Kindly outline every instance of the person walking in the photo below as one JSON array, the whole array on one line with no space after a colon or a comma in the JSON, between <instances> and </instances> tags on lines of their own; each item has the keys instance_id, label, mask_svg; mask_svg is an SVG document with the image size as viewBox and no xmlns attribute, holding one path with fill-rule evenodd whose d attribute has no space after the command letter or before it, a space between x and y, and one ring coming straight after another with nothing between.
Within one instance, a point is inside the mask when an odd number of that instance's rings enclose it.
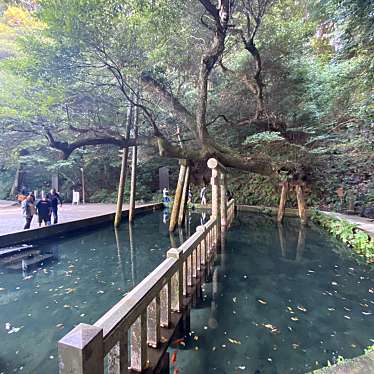
<instances>
[{"instance_id":1,"label":"person walking","mask_svg":"<svg viewBox=\"0 0 374 374\"><path fill-rule=\"evenodd\" d=\"M53 223L56 224L58 223L58 204L60 203L61 208L62 206L62 201L59 194L57 193L55 188L54 187L51 191L49 198L50 200L51 206L51 210L53 217Z\"/></svg>"},{"instance_id":2,"label":"person walking","mask_svg":"<svg viewBox=\"0 0 374 374\"><path fill-rule=\"evenodd\" d=\"M45 196L43 196L43 197L36 205L38 216L39 227L41 227L43 220L46 226L51 224L51 203L49 199Z\"/></svg>"},{"instance_id":3,"label":"person walking","mask_svg":"<svg viewBox=\"0 0 374 374\"><path fill-rule=\"evenodd\" d=\"M201 203L201 205L205 205L207 204L206 199L207 187L205 186L201 189L200 193Z\"/></svg>"},{"instance_id":4,"label":"person walking","mask_svg":"<svg viewBox=\"0 0 374 374\"><path fill-rule=\"evenodd\" d=\"M26 199L22 201L21 207L22 209L23 215L26 221L25 226L24 224L24 229L30 229L31 221L32 223L33 216L36 212L35 206L34 205L32 201L33 201L33 199L31 195L28 195Z\"/></svg>"}]
</instances>

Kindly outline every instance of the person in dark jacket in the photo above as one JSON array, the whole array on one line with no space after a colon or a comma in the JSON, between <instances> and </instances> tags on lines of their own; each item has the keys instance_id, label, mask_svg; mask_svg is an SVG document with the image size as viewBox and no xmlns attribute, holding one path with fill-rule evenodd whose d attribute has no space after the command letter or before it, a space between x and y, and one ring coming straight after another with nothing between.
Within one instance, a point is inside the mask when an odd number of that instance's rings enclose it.
<instances>
[{"instance_id":1,"label":"person in dark jacket","mask_svg":"<svg viewBox=\"0 0 374 374\"><path fill-rule=\"evenodd\" d=\"M51 221L51 203L49 199L45 196L36 204L38 215L39 226L40 228L42 223L44 220L45 226L50 225Z\"/></svg>"},{"instance_id":2,"label":"person in dark jacket","mask_svg":"<svg viewBox=\"0 0 374 374\"><path fill-rule=\"evenodd\" d=\"M62 201L59 194L55 191L57 190L53 188L51 191L49 198L51 203L51 210L53 217L53 223L56 224L58 223L58 204L60 203L61 208L62 206Z\"/></svg>"}]
</instances>

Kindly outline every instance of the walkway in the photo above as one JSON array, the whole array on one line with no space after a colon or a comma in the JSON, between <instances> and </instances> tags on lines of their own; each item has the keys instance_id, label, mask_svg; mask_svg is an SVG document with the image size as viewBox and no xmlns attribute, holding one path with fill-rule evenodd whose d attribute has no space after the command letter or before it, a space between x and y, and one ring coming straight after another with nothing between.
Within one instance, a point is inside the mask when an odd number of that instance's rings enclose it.
<instances>
[{"instance_id":1,"label":"walkway","mask_svg":"<svg viewBox=\"0 0 374 374\"><path fill-rule=\"evenodd\" d=\"M323 213L336 218L348 221L349 223L356 224L361 230L366 231L369 235L374 236L374 220L362 217L355 215L349 215L340 213L332 212L323 212Z\"/></svg>"},{"instance_id":2,"label":"walkway","mask_svg":"<svg viewBox=\"0 0 374 374\"><path fill-rule=\"evenodd\" d=\"M59 208L58 215L59 213L59 222L62 223L98 216L115 212L115 204L91 204L79 205L63 204L63 206ZM24 220L20 206L8 206L4 208L0 206L0 235L19 231L23 231ZM38 228L38 218L37 216L32 220L31 228ZM128 205L124 203L123 209L127 209Z\"/></svg>"}]
</instances>

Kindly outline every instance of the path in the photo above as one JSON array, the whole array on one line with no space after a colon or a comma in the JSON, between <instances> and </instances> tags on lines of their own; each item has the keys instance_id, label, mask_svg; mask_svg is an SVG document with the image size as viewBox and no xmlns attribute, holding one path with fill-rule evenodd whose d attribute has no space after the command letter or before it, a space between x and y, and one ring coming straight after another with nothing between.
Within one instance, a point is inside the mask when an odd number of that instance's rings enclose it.
<instances>
[{"instance_id":1,"label":"path","mask_svg":"<svg viewBox=\"0 0 374 374\"><path fill-rule=\"evenodd\" d=\"M365 231L372 236L374 236L374 220L363 217L362 217L355 215L348 215L340 213L332 212L322 212L333 217L335 217L339 219L343 219L353 224L355 224L361 229Z\"/></svg>"},{"instance_id":2,"label":"path","mask_svg":"<svg viewBox=\"0 0 374 374\"><path fill-rule=\"evenodd\" d=\"M115 204L91 204L79 205L63 204L62 208L59 206L58 216L59 214L59 222L62 223L107 214L115 212ZM13 232L22 231L25 220L24 220L20 206L0 207L0 235ZM38 228L38 217L36 216L32 220L31 228ZM129 205L124 204L122 209L127 209Z\"/></svg>"}]
</instances>

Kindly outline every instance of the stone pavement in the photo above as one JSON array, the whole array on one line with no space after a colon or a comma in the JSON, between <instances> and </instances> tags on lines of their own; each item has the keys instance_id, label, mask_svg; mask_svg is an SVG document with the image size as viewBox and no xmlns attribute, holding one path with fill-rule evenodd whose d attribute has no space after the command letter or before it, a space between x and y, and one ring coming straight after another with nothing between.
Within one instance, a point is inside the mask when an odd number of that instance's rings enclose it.
<instances>
[{"instance_id":1,"label":"stone pavement","mask_svg":"<svg viewBox=\"0 0 374 374\"><path fill-rule=\"evenodd\" d=\"M73 205L66 203L61 207L59 206L58 214L60 223L78 220L111 213L115 212L115 204L95 204ZM12 206L0 207L0 235L13 232L22 231L25 221L20 206ZM38 228L38 216L34 216L31 226L31 228ZM124 204L122 209L127 209L129 205Z\"/></svg>"},{"instance_id":2,"label":"stone pavement","mask_svg":"<svg viewBox=\"0 0 374 374\"><path fill-rule=\"evenodd\" d=\"M323 213L339 219L343 219L353 224L356 224L358 227L372 236L374 236L374 220L363 217L362 217L355 215L350 215L334 212L326 212L324 211Z\"/></svg>"}]
</instances>

